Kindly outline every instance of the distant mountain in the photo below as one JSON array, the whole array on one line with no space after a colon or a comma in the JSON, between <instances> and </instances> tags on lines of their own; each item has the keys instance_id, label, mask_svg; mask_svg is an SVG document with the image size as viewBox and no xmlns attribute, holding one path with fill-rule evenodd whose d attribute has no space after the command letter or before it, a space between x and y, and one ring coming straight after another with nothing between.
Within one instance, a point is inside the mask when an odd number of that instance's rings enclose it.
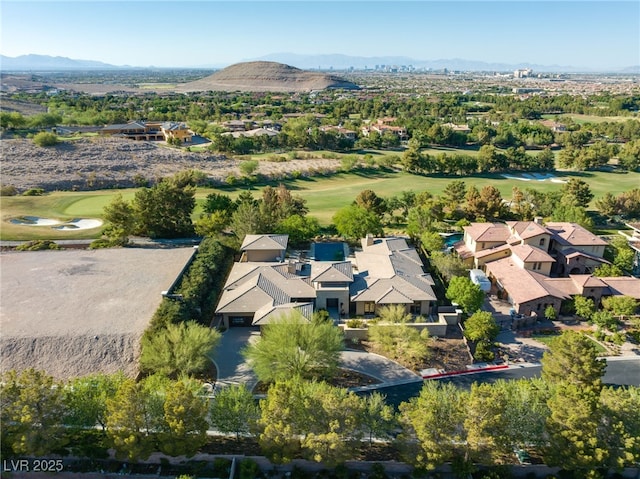
<instances>
[{"instance_id":1,"label":"distant mountain","mask_svg":"<svg viewBox=\"0 0 640 479\"><path fill-rule=\"evenodd\" d=\"M329 69L344 70L351 68L360 69L373 69L377 66L412 66L419 69L426 69L441 70L445 68L449 70L470 71L496 71L505 72L528 68L538 72L593 72L598 70L592 68L558 65L544 65L528 63L511 64L507 63L494 63L454 58L450 59L422 60L401 56L376 56L372 57L352 56L337 54L315 55L305 55L289 53L275 53L256 58L255 60L275 61L295 66L299 68L329 70Z\"/></svg>"},{"instance_id":2,"label":"distant mountain","mask_svg":"<svg viewBox=\"0 0 640 479\"><path fill-rule=\"evenodd\" d=\"M71 59L66 57L30 54L16 57L11 57L0 55L0 70L5 71L48 71L71 70L96 69L113 69L124 68L97 61Z\"/></svg>"},{"instance_id":3,"label":"distant mountain","mask_svg":"<svg viewBox=\"0 0 640 479\"><path fill-rule=\"evenodd\" d=\"M277 62L257 61L237 63L204 78L178 86L177 91L259 91L282 92L321 90L333 88L350 89L358 89L358 86L335 75L318 72L307 71Z\"/></svg>"},{"instance_id":4,"label":"distant mountain","mask_svg":"<svg viewBox=\"0 0 640 479\"><path fill-rule=\"evenodd\" d=\"M634 65L636 66L631 66L623 69L619 72L623 73L631 73L640 74L640 65Z\"/></svg>"}]
</instances>

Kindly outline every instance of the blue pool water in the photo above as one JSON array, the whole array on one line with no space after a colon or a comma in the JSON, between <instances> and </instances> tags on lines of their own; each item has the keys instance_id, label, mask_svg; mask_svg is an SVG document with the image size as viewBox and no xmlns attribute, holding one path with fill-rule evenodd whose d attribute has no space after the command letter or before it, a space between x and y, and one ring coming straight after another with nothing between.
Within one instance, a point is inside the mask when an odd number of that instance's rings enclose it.
<instances>
[{"instance_id":1,"label":"blue pool water","mask_svg":"<svg viewBox=\"0 0 640 479\"><path fill-rule=\"evenodd\" d=\"M463 238L463 234L461 233L455 233L451 235L444 238L445 246L445 248L448 248L452 246Z\"/></svg>"},{"instance_id":2,"label":"blue pool water","mask_svg":"<svg viewBox=\"0 0 640 479\"><path fill-rule=\"evenodd\" d=\"M319 261L345 261L345 243L339 242L328 242L326 243L313 243L309 254L310 258Z\"/></svg>"}]
</instances>

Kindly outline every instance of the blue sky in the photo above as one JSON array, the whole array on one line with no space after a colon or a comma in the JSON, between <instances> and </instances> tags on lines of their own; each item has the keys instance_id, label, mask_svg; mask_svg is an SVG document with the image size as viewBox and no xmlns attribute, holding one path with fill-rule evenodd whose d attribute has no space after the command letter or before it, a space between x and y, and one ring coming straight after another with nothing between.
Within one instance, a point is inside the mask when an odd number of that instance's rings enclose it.
<instances>
[{"instance_id":1,"label":"blue sky","mask_svg":"<svg viewBox=\"0 0 640 479\"><path fill-rule=\"evenodd\" d=\"M623 1L526 1L522 0L500 1L415 1L354 0L340 1L187 1L172 0L102 1L85 0L65 1L2 0L0 6L0 53L12 57L30 53L100 61L116 65L179 67L207 65L226 65L278 52L305 54L340 54L363 56L405 56L420 60L458 58L490 62L517 63L524 62L548 65L565 65L598 69L617 68L640 64L640 4L637 0Z\"/></svg>"}]
</instances>

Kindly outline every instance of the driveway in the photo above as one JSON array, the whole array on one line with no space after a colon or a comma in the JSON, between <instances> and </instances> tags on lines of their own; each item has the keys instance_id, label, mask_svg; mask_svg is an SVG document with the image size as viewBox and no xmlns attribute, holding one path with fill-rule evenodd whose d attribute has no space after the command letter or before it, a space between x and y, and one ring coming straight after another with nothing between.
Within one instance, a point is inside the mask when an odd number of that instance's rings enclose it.
<instances>
[{"instance_id":1,"label":"driveway","mask_svg":"<svg viewBox=\"0 0 640 479\"><path fill-rule=\"evenodd\" d=\"M218 373L216 388L231 384L245 384L251 389L257 382L257 378L242 356L241 351L248 343L258 340L260 333L259 328L249 328L239 327L229 329L222 334L222 339L211 358L216 366ZM341 352L341 367L359 372L374 377L382 382L372 388L423 381L419 375L393 361L381 356L363 351L346 350ZM357 388L360 390L368 388Z\"/></svg>"}]
</instances>

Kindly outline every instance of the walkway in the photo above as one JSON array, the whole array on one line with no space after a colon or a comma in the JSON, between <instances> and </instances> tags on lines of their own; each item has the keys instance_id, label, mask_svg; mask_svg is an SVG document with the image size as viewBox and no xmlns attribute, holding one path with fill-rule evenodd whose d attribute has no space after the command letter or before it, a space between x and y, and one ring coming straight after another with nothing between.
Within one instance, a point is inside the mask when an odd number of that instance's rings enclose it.
<instances>
[{"instance_id":1,"label":"walkway","mask_svg":"<svg viewBox=\"0 0 640 479\"><path fill-rule=\"evenodd\" d=\"M216 388L231 384L245 384L251 389L257 382L257 378L244 359L241 353L242 349L250 342L255 341L261 336L258 328L245 328L239 327L229 329L223 333L222 338L211 359L216 366L218 373L218 378L216 382ZM420 376L397 363L381 356L363 351L346 350L341 353L341 367L365 374L380 380L381 384L356 389L362 390L423 381Z\"/></svg>"}]
</instances>

